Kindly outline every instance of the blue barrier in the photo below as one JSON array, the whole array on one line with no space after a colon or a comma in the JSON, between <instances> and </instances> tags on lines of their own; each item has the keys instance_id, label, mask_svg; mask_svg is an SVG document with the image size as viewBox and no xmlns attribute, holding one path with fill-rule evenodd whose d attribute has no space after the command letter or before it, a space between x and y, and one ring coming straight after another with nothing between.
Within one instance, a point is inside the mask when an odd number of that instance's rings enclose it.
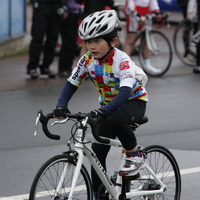
<instances>
[{"instance_id":1,"label":"blue barrier","mask_svg":"<svg viewBox=\"0 0 200 200\"><path fill-rule=\"evenodd\" d=\"M0 43L6 40L11 40L24 34L25 33L26 25L26 0L0 0Z\"/></svg>"},{"instance_id":2,"label":"blue barrier","mask_svg":"<svg viewBox=\"0 0 200 200\"><path fill-rule=\"evenodd\" d=\"M178 7L177 2L176 0L158 0L158 3L160 7L160 9L166 11L179 12L182 10Z\"/></svg>"}]
</instances>

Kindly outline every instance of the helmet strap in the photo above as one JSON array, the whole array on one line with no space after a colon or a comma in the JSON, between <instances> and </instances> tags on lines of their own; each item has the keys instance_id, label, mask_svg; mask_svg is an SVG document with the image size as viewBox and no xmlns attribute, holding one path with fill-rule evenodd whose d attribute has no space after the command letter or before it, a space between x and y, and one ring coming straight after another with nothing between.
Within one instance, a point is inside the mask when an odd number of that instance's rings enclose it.
<instances>
[{"instance_id":1,"label":"helmet strap","mask_svg":"<svg viewBox=\"0 0 200 200\"><path fill-rule=\"evenodd\" d=\"M103 57L96 59L95 60L103 61L110 53L112 51L113 47L110 47L110 49L108 51Z\"/></svg>"}]
</instances>

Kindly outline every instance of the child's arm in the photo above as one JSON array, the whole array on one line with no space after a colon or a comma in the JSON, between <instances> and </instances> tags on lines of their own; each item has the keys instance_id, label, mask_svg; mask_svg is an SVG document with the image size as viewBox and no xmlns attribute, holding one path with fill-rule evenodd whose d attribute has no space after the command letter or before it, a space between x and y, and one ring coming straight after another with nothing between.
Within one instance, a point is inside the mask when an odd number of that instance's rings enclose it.
<instances>
[{"instance_id":1,"label":"child's arm","mask_svg":"<svg viewBox=\"0 0 200 200\"><path fill-rule=\"evenodd\" d=\"M124 86L120 88L119 92L111 102L102 108L105 111L106 115L110 115L114 114L114 113L122 108L127 101L130 96L130 94L132 90L132 88L125 86Z\"/></svg>"},{"instance_id":2,"label":"child's arm","mask_svg":"<svg viewBox=\"0 0 200 200\"><path fill-rule=\"evenodd\" d=\"M58 100L57 106L63 106L68 107L68 103L71 98L75 92L78 88L79 87L75 86L69 82L67 80L63 87L62 92L61 90L60 96Z\"/></svg>"}]
</instances>

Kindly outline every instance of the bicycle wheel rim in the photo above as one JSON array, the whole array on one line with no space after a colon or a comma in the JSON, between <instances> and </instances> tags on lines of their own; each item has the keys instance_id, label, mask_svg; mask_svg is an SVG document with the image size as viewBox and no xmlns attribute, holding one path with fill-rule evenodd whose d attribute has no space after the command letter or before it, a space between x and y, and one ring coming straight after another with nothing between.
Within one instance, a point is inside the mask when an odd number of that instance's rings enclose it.
<instances>
[{"instance_id":1,"label":"bicycle wheel rim","mask_svg":"<svg viewBox=\"0 0 200 200\"><path fill-rule=\"evenodd\" d=\"M185 23L189 22L185 20L178 25L175 31L173 40L174 48L175 52L177 56L180 60L181 62L189 66L193 66L196 65L196 61L195 57L191 55L190 57L184 57L185 53L186 53L185 48L186 45L188 49L188 50L194 54L196 54L196 46L191 40L192 36L195 31L194 32L194 27L192 24L190 32L188 28L186 28L186 36L184 36L184 27L186 26ZM184 43L187 39L188 37L188 44L184 44ZM188 31L188 36L187 34Z\"/></svg>"},{"instance_id":2,"label":"bicycle wheel rim","mask_svg":"<svg viewBox=\"0 0 200 200\"><path fill-rule=\"evenodd\" d=\"M144 40L142 41L139 53L139 59L140 63L143 68L144 71L149 75L155 77L159 77L164 75L168 70L171 64L172 58L172 49L169 41L166 36L162 33L158 31L154 30L153 29L150 33L150 37L152 37L153 38L151 42L152 46L154 46L150 52L149 55L149 60L151 64L151 67L147 67L145 64L145 60L144 51L146 44L146 40Z\"/></svg>"},{"instance_id":3,"label":"bicycle wheel rim","mask_svg":"<svg viewBox=\"0 0 200 200\"><path fill-rule=\"evenodd\" d=\"M73 176L76 165L76 162L70 158L63 155L61 155L52 158L45 163L38 172L34 180L31 188L29 200L36 200L34 199L43 200L51 199L58 200L63 200L68 199L69 193L71 189L72 178ZM92 200L92 188L90 179L88 174L84 166L83 166L79 175L77 183L74 190L73 199L78 200ZM58 191L56 191L58 186L61 179L62 173L64 169L67 165L66 172L66 173L60 188Z\"/></svg>"}]
</instances>

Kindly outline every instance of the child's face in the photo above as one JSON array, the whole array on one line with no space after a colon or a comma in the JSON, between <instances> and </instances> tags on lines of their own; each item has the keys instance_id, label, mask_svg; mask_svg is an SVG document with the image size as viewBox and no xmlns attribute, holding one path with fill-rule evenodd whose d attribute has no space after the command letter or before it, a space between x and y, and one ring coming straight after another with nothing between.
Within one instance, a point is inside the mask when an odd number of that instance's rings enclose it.
<instances>
[{"instance_id":1,"label":"child's face","mask_svg":"<svg viewBox=\"0 0 200 200\"><path fill-rule=\"evenodd\" d=\"M88 49L92 54L92 56L96 59L103 58L101 57L105 56L108 51L109 51L110 47L106 41L104 39L100 38L95 38L97 39L91 39L86 41L86 45ZM112 43L111 41L111 45L112 47Z\"/></svg>"}]
</instances>

